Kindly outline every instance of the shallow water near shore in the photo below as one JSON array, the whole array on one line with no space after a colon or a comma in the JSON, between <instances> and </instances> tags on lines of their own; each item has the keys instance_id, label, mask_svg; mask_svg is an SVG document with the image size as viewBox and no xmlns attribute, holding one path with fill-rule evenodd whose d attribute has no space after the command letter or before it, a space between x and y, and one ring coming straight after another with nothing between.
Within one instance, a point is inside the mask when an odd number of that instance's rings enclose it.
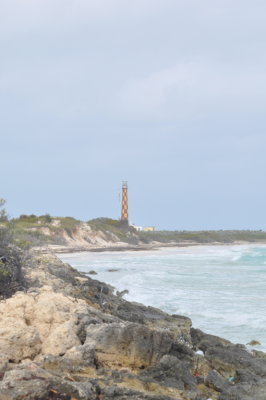
<instances>
[{"instance_id":1,"label":"shallow water near shore","mask_svg":"<svg viewBox=\"0 0 266 400\"><path fill-rule=\"evenodd\" d=\"M96 253L90 252L66 254L59 254L60 258L82 272L96 271L97 275L91 277L110 284L120 291L127 289L130 293L123 298L131 301L136 301L159 308L171 314L178 314L187 316L191 318L194 326L208 333L224 337L236 343L246 344L252 340L257 340L262 344L255 349L266 351L266 245L224 245L222 246L199 246L179 248L166 248L155 251L127 252L110 252Z\"/></svg>"}]
</instances>

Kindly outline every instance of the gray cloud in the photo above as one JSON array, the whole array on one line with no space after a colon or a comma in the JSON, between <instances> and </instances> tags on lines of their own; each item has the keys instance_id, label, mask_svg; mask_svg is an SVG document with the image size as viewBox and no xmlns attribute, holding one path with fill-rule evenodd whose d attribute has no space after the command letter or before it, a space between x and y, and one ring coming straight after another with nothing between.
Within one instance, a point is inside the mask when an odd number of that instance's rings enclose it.
<instances>
[{"instance_id":1,"label":"gray cloud","mask_svg":"<svg viewBox=\"0 0 266 400\"><path fill-rule=\"evenodd\" d=\"M1 145L0 168L6 172L2 182L1 197L7 197L11 214L46 212L62 215L71 214L83 219L102 215L117 216L119 210L116 197L121 180L128 179L130 185L131 217L138 224L150 224L168 228L219 228L266 227L262 220L266 191L263 184L266 164L264 153L266 143L265 128L266 81L265 22L266 3L262 1L230 0L146 0L130 2L123 0L41 0L37 1L1 0L0 35L1 57L0 69Z\"/></svg>"}]
</instances>

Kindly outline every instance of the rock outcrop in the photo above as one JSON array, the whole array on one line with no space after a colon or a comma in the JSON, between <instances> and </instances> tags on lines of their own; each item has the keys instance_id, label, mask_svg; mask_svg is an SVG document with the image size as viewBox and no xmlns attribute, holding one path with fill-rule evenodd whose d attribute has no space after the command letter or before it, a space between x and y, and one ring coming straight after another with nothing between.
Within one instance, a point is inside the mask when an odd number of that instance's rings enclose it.
<instances>
[{"instance_id":1,"label":"rock outcrop","mask_svg":"<svg viewBox=\"0 0 266 400\"><path fill-rule=\"evenodd\" d=\"M24 268L27 284L29 288L27 292L18 292L12 297L0 303L0 400L136 400L148 399L163 400L247 400L251 399L266 400L266 354L255 352L250 352L242 345L235 345L228 341L202 332L191 327L191 322L188 318L176 315L169 315L155 308L128 302L121 297L114 294L113 288L106 284L85 276L51 255L31 257Z\"/></svg>"}]
</instances>

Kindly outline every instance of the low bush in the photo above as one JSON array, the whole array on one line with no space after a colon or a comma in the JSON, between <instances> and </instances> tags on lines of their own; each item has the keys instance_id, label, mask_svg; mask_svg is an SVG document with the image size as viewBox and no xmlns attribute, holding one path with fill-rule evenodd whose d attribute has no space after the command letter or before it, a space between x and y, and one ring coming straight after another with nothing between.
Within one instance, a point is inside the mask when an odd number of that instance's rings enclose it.
<instances>
[{"instance_id":1,"label":"low bush","mask_svg":"<svg viewBox=\"0 0 266 400\"><path fill-rule=\"evenodd\" d=\"M0 299L5 299L11 296L18 290L22 290L26 288L25 280L24 278L22 266L25 253L21 249L14 245L14 239L13 235L14 231L14 227L12 222L8 221L7 215L5 210L3 207L6 202L0 198Z\"/></svg>"},{"instance_id":2,"label":"low bush","mask_svg":"<svg viewBox=\"0 0 266 400\"><path fill-rule=\"evenodd\" d=\"M26 285L22 269L23 255L22 251L16 247L10 244L7 246L0 243L0 299L5 299L12 296L16 291L26 289Z\"/></svg>"}]
</instances>

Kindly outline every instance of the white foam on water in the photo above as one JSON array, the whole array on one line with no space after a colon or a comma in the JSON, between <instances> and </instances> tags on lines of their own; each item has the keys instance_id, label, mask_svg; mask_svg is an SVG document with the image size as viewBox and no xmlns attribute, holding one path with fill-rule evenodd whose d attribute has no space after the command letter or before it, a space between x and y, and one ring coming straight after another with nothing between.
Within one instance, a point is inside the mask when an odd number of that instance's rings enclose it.
<instances>
[{"instance_id":1,"label":"white foam on water","mask_svg":"<svg viewBox=\"0 0 266 400\"><path fill-rule=\"evenodd\" d=\"M157 251L93 253L76 253L59 255L61 259L84 272L94 270L99 274L92 277L110 284L120 291L128 289L129 293L125 298L131 301L135 301L160 308L170 313L185 315L191 318L194 326L212 334L218 335L239 343L247 343L254 339L263 344L257 348L266 351L266 315L265 311L266 297L266 245L221 245L219 246L198 246L178 248L167 248ZM109 273L110 269L118 269Z\"/></svg>"}]
</instances>

